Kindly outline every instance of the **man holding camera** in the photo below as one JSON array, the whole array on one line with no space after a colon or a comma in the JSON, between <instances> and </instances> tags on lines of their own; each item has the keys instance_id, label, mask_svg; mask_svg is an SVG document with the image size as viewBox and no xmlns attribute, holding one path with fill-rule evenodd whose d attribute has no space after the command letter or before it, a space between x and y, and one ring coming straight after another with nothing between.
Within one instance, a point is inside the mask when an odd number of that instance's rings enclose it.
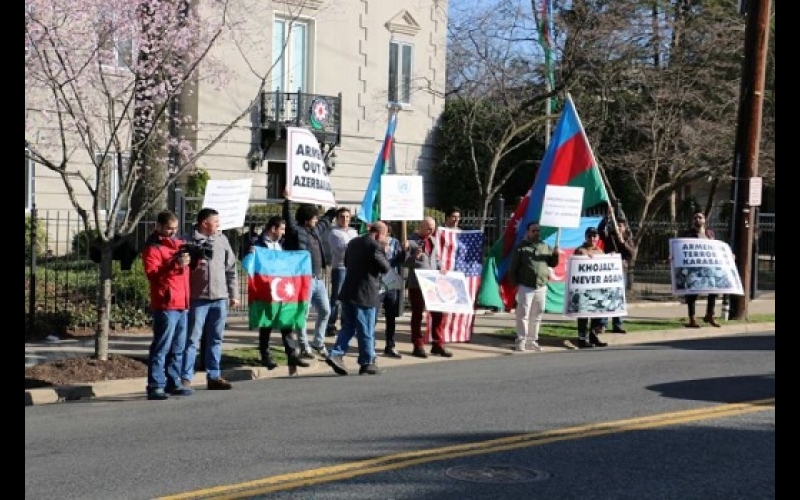
<instances>
[{"instance_id":1,"label":"man holding camera","mask_svg":"<svg viewBox=\"0 0 800 500\"><path fill-rule=\"evenodd\" d=\"M228 308L240 304L237 298L238 288L236 269L236 257L226 236L219 231L219 213L211 208L203 208L198 212L197 222L191 235L185 238L187 246L191 249L190 284L189 335L184 352L182 379L189 384L193 380L198 347L202 337L204 341L202 355L206 372L208 390L228 390L232 388L231 384L221 377L220 363L222 350L222 344Z\"/></svg>"},{"instance_id":2,"label":"man holding camera","mask_svg":"<svg viewBox=\"0 0 800 500\"><path fill-rule=\"evenodd\" d=\"M147 361L148 370L146 391L148 400L167 400L170 394L175 395L187 396L193 393L190 383L183 384L181 377L182 362L187 328L187 311L189 307L189 254L181 252L182 240L175 237L178 227L178 218L173 212L166 210L158 214L155 229L147 239L142 251L143 268L149 283L150 299L150 309L153 320L153 339L150 345Z\"/></svg>"}]
</instances>

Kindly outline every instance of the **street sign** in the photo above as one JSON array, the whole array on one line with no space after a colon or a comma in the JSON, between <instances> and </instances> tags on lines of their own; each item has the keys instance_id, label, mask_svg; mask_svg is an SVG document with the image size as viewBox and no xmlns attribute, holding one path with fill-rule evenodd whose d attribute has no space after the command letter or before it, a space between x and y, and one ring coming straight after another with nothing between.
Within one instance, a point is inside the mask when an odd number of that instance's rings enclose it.
<instances>
[{"instance_id":1,"label":"street sign","mask_svg":"<svg viewBox=\"0 0 800 500\"><path fill-rule=\"evenodd\" d=\"M762 199L762 195L763 181L762 177L751 177L749 183L749 188L748 205L752 207L757 207L761 205Z\"/></svg>"}]
</instances>

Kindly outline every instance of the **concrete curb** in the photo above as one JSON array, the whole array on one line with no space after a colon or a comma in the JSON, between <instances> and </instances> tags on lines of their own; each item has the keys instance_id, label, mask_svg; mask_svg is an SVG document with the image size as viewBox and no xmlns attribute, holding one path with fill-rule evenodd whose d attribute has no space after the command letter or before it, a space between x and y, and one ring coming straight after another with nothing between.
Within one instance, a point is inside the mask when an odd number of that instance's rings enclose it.
<instances>
[{"instance_id":1,"label":"concrete curb","mask_svg":"<svg viewBox=\"0 0 800 500\"><path fill-rule=\"evenodd\" d=\"M127 396L139 396L144 400L146 383L146 378L105 381L87 384L30 389L25 391L25 406L30 406L106 397ZM549 338L542 344L542 352L527 351L520 353L512 352L513 341L495 335L493 345L473 343L448 345L456 356L448 359L432 356L426 359L420 359L405 354L401 360L381 357L381 367L386 368L421 363L465 360L508 355L538 355L549 352L561 352L575 349L568 339L557 339ZM628 334L605 333L602 338L610 346L646 344L703 338L711 338L774 329L775 322L726 325L719 328L704 326L698 329L655 330ZM263 367L243 367L223 371L223 377L229 381L233 382L290 377L285 366L281 366L271 371ZM309 368L302 368L295 377L314 375L324 373L335 376L320 359L314 359ZM204 387L206 383L205 373L199 372L193 382L194 387Z\"/></svg>"}]
</instances>

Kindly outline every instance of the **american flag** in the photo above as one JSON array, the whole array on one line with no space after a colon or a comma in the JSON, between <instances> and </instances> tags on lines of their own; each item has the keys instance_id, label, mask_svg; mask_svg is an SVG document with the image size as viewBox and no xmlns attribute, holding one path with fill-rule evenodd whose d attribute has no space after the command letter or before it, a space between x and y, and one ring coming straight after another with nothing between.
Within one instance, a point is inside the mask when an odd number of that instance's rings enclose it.
<instances>
[{"instance_id":1,"label":"american flag","mask_svg":"<svg viewBox=\"0 0 800 500\"><path fill-rule=\"evenodd\" d=\"M482 272L484 233L479 230L464 230L439 227L435 235L439 253L438 258L442 269L464 272L471 299L474 303L480 283ZM446 343L455 342L469 342L471 338L475 315L467 314L443 313L444 340ZM426 338L430 342L430 317L426 314L427 320Z\"/></svg>"}]
</instances>

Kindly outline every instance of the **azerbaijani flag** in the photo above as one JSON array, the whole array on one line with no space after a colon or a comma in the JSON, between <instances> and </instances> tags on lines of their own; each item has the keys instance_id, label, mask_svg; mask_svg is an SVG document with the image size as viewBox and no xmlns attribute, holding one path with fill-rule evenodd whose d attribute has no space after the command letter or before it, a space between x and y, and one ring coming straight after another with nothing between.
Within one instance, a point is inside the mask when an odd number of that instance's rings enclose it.
<instances>
[{"instance_id":1,"label":"azerbaijani flag","mask_svg":"<svg viewBox=\"0 0 800 500\"><path fill-rule=\"evenodd\" d=\"M243 258L242 265L247 274L249 315L249 329L263 327L301 329L306 322L311 292L311 276L312 272L310 254L306 251L273 250L262 247L254 247L254 251Z\"/></svg>"},{"instance_id":2,"label":"azerbaijani flag","mask_svg":"<svg viewBox=\"0 0 800 500\"><path fill-rule=\"evenodd\" d=\"M571 98L568 94L561 115L531 189L527 192L504 231L503 236L495 242L484 269L494 269L494 275L484 272L477 300L479 305L511 310L515 305L516 288L509 284L506 275L510 261L510 253L524 237L528 223L540 220L546 185L580 187L584 188L582 208L587 209L610 201L595 158ZM583 242L585 228L598 224L601 217L589 218L583 217L580 228L562 228L560 245L562 265L572 250ZM547 312L563 312L562 304L554 301L559 295L563 301L564 275L552 271L548 289ZM553 245L557 228L542 226L541 239Z\"/></svg>"},{"instance_id":3,"label":"azerbaijani flag","mask_svg":"<svg viewBox=\"0 0 800 500\"><path fill-rule=\"evenodd\" d=\"M393 110L390 117L382 146L375 163L373 171L362 202L356 214L357 217L364 223L374 223L380 219L380 198L381 176L387 173L387 167L390 161L393 150L394 135L397 123L397 110Z\"/></svg>"}]
</instances>

